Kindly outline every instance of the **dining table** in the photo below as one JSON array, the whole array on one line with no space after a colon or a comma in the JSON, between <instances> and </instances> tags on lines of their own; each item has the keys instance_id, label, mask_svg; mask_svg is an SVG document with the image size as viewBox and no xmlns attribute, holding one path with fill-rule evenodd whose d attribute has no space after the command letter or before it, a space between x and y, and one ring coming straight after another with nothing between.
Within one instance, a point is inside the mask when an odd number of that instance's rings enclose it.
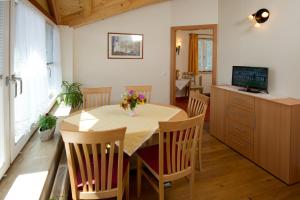
<instances>
[{"instance_id":1,"label":"dining table","mask_svg":"<svg viewBox=\"0 0 300 200\"><path fill-rule=\"evenodd\" d=\"M94 131L96 132L119 128L123 127L127 127L124 142L124 151L128 156L132 156L141 146L155 134L159 132L159 121L178 121L187 119L188 117L187 113L183 110L177 107L170 105L151 104L147 103L148 104L138 105L135 110L136 115L134 116L129 115L129 111L124 109L119 105L109 105L88 109L79 110L62 120L61 129L64 130L78 132Z\"/></svg>"},{"instance_id":2,"label":"dining table","mask_svg":"<svg viewBox=\"0 0 300 200\"><path fill-rule=\"evenodd\" d=\"M182 90L184 88L189 84L190 80L191 79L179 79L177 80L176 81L176 87L178 90Z\"/></svg>"}]
</instances>

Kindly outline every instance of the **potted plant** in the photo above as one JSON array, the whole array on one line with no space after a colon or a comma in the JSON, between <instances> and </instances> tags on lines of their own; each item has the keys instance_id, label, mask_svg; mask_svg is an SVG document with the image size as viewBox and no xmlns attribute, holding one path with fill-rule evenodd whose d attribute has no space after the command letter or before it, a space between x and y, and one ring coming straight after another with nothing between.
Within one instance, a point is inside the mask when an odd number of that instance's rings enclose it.
<instances>
[{"instance_id":1,"label":"potted plant","mask_svg":"<svg viewBox=\"0 0 300 200\"><path fill-rule=\"evenodd\" d=\"M133 117L134 116L136 115L135 109L138 104L143 104L147 101L144 95L143 94L139 94L135 91L133 90L129 90L129 91L124 93L122 96L122 100L120 104L121 107L125 110L127 110L129 106L130 110L129 115Z\"/></svg>"},{"instance_id":2,"label":"potted plant","mask_svg":"<svg viewBox=\"0 0 300 200\"><path fill-rule=\"evenodd\" d=\"M50 114L45 114L47 115L40 116L38 123L39 127L39 129L38 131L40 136L40 140L43 142L49 140L53 137L56 125L57 118L54 116Z\"/></svg>"},{"instance_id":3,"label":"potted plant","mask_svg":"<svg viewBox=\"0 0 300 200\"><path fill-rule=\"evenodd\" d=\"M80 108L83 102L83 95L80 89L81 84L79 83L70 83L66 81L63 81L62 84L62 91L59 95L57 99L58 103L64 102L65 105L71 106L72 110Z\"/></svg>"}]
</instances>

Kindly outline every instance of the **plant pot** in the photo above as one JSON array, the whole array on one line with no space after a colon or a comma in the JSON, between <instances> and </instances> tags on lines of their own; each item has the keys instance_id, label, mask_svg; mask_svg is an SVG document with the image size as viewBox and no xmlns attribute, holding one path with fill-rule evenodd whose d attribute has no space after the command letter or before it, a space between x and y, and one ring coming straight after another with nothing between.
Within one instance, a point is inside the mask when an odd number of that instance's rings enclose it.
<instances>
[{"instance_id":1,"label":"plant pot","mask_svg":"<svg viewBox=\"0 0 300 200\"><path fill-rule=\"evenodd\" d=\"M40 131L40 128L38 131L39 137L40 135L40 140L43 142L47 141L53 138L54 133L55 129L55 127L51 128L53 129L49 129L44 131Z\"/></svg>"}]
</instances>

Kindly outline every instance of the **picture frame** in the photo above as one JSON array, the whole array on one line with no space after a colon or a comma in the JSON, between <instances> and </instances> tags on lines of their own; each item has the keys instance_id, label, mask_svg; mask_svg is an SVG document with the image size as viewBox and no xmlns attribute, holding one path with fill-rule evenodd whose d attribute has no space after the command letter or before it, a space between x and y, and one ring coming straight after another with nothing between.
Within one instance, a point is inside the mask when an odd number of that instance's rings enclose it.
<instances>
[{"instance_id":1,"label":"picture frame","mask_svg":"<svg viewBox=\"0 0 300 200\"><path fill-rule=\"evenodd\" d=\"M113 33L109 32L108 35L108 59L143 59L143 54L144 38L143 34L122 33Z\"/></svg>"}]
</instances>

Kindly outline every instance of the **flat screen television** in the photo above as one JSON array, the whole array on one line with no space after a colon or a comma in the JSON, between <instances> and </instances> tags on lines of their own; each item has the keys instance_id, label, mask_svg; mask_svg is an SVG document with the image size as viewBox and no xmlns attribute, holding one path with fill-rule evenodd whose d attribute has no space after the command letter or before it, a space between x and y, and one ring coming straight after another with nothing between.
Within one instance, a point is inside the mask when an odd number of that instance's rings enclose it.
<instances>
[{"instance_id":1,"label":"flat screen television","mask_svg":"<svg viewBox=\"0 0 300 200\"><path fill-rule=\"evenodd\" d=\"M232 85L240 87L242 87L241 90L249 92L259 93L260 92L268 92L268 68L262 67L258 67L238 66L233 66L232 75Z\"/></svg>"}]
</instances>

